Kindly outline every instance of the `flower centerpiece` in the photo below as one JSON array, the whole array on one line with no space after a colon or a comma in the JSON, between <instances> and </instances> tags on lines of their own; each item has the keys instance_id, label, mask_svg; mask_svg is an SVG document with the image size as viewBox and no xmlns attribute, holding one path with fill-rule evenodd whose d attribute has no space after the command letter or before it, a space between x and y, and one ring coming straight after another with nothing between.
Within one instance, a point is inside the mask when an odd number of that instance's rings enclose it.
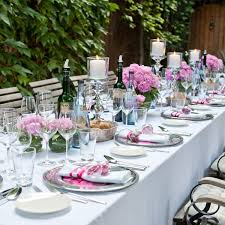
<instances>
[{"instance_id":1,"label":"flower centerpiece","mask_svg":"<svg viewBox=\"0 0 225 225\"><path fill-rule=\"evenodd\" d=\"M31 147L35 147L37 151L41 151L42 147L42 139L41 134L44 132L52 132L57 131L59 124L57 119L53 119L48 121L46 120L42 117L38 115L28 115L24 117L23 117L18 121L17 126L18 128L23 130L28 133L32 135L32 138Z\"/></svg>"},{"instance_id":2,"label":"flower centerpiece","mask_svg":"<svg viewBox=\"0 0 225 225\"><path fill-rule=\"evenodd\" d=\"M207 67L210 72L217 71L223 68L224 64L223 66L223 61L215 56L210 54L207 54L206 59L206 61Z\"/></svg>"},{"instance_id":3,"label":"flower centerpiece","mask_svg":"<svg viewBox=\"0 0 225 225\"><path fill-rule=\"evenodd\" d=\"M136 64L132 64L128 67L124 68L123 73L123 82L127 88L129 80L129 71L131 70L134 72L133 83L137 96L136 99L139 104L143 103L148 104L152 102L158 95L158 90L160 83L159 77L155 75L152 71L150 67L145 66Z\"/></svg>"},{"instance_id":4,"label":"flower centerpiece","mask_svg":"<svg viewBox=\"0 0 225 225\"><path fill-rule=\"evenodd\" d=\"M19 129L23 129L26 132L32 135L32 138L31 147L35 147L36 149L36 151L41 151L42 147L42 139L40 136L41 130L43 126L44 122L44 118L38 115L28 115L24 117L23 117L18 121L17 126Z\"/></svg>"},{"instance_id":5,"label":"flower centerpiece","mask_svg":"<svg viewBox=\"0 0 225 225\"><path fill-rule=\"evenodd\" d=\"M166 79L170 81L176 80L176 83L178 91L183 92L185 91L185 89L182 85L181 82L187 80L191 80L192 73L192 69L191 68L186 62L187 61L182 61L180 70L179 70L176 74L174 78L172 72L170 69L166 69Z\"/></svg>"}]
</instances>

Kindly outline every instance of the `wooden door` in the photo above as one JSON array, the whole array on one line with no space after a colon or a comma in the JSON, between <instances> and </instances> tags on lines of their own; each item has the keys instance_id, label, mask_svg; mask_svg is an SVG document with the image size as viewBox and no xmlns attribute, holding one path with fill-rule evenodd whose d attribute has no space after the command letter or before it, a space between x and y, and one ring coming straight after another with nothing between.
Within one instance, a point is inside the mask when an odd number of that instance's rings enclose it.
<instances>
[{"instance_id":1,"label":"wooden door","mask_svg":"<svg viewBox=\"0 0 225 225\"><path fill-rule=\"evenodd\" d=\"M214 54L219 56L221 51L225 52L225 5L219 4L211 4L207 5L204 5L199 8L196 9L192 17L190 37L189 45L189 49L207 49L208 53Z\"/></svg>"}]
</instances>

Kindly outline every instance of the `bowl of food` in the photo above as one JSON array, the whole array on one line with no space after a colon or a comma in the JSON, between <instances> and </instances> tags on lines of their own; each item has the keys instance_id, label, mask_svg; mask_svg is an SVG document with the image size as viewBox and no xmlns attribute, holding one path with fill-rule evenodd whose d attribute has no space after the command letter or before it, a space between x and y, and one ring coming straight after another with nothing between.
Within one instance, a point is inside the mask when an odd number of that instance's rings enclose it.
<instances>
[{"instance_id":1,"label":"bowl of food","mask_svg":"<svg viewBox=\"0 0 225 225\"><path fill-rule=\"evenodd\" d=\"M95 119L90 121L90 127L93 128L98 129L98 131L97 142L101 142L111 140L113 139L117 129L117 124L116 122L101 120L95 120Z\"/></svg>"}]
</instances>

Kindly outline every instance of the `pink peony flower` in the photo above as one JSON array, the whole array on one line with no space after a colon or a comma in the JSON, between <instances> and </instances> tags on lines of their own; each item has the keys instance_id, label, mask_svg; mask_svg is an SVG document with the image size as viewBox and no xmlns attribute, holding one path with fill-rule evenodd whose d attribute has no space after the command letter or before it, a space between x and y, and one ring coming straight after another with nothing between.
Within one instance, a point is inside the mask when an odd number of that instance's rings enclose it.
<instances>
[{"instance_id":1,"label":"pink peony flower","mask_svg":"<svg viewBox=\"0 0 225 225\"><path fill-rule=\"evenodd\" d=\"M192 70L190 66L184 61L183 60L181 64L181 68L180 70L176 75L176 80L192 79L191 78L192 74ZM166 79L169 80L173 80L173 75L171 70L170 69L166 69Z\"/></svg>"},{"instance_id":2,"label":"pink peony flower","mask_svg":"<svg viewBox=\"0 0 225 225\"><path fill-rule=\"evenodd\" d=\"M141 95L137 95L136 98L136 103L137 101L138 105L142 105L140 104L144 103L145 99L145 96Z\"/></svg>"},{"instance_id":3,"label":"pink peony flower","mask_svg":"<svg viewBox=\"0 0 225 225\"><path fill-rule=\"evenodd\" d=\"M207 66L210 71L217 71L223 68L223 64L222 60L213 55L209 54L207 54L206 59Z\"/></svg>"},{"instance_id":4,"label":"pink peony flower","mask_svg":"<svg viewBox=\"0 0 225 225\"><path fill-rule=\"evenodd\" d=\"M58 119L58 124L59 122L58 127L58 128L62 130L69 130L74 128L74 125L72 120L68 118L62 118Z\"/></svg>"}]
</instances>

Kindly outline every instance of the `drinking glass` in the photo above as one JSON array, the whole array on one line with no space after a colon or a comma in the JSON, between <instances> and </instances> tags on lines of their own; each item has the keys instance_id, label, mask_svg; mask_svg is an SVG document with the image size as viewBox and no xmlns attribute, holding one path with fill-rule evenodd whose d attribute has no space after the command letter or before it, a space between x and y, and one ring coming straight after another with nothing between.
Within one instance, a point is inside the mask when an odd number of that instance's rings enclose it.
<instances>
[{"instance_id":1,"label":"drinking glass","mask_svg":"<svg viewBox=\"0 0 225 225\"><path fill-rule=\"evenodd\" d=\"M182 110L184 108L186 101L186 94L183 92L175 92L174 99L175 97L175 104L176 102L175 106L178 110Z\"/></svg>"},{"instance_id":2,"label":"drinking glass","mask_svg":"<svg viewBox=\"0 0 225 225\"><path fill-rule=\"evenodd\" d=\"M80 152L80 156L82 161L93 161L94 159L95 148L97 135L97 129L92 129L89 128L85 129L79 129L79 134Z\"/></svg>"},{"instance_id":3,"label":"drinking glass","mask_svg":"<svg viewBox=\"0 0 225 225\"><path fill-rule=\"evenodd\" d=\"M3 117L3 130L1 134L2 135L1 139L1 143L5 146L6 152L6 173L8 177L14 177L14 167L12 159L12 153L11 148L12 144L16 141L17 135L16 137L17 121L18 115L15 109L13 108L4 108L2 109Z\"/></svg>"},{"instance_id":4,"label":"drinking glass","mask_svg":"<svg viewBox=\"0 0 225 225\"><path fill-rule=\"evenodd\" d=\"M50 103L51 104L39 104L38 107L38 111L39 115L40 115L44 118L49 118L49 117L54 119L56 116L55 109L55 105Z\"/></svg>"},{"instance_id":5,"label":"drinking glass","mask_svg":"<svg viewBox=\"0 0 225 225\"><path fill-rule=\"evenodd\" d=\"M196 72L195 71L192 75L192 86L193 92L193 96L194 98L196 94L196 90L200 84L200 78L198 73Z\"/></svg>"},{"instance_id":6,"label":"drinking glass","mask_svg":"<svg viewBox=\"0 0 225 225\"><path fill-rule=\"evenodd\" d=\"M36 149L33 147L28 147L23 151L19 151L16 149L15 148L12 152L14 165L15 165L15 169L16 181L19 186L24 186L22 187L28 186L32 184L33 174L34 166L36 155Z\"/></svg>"},{"instance_id":7,"label":"drinking glass","mask_svg":"<svg viewBox=\"0 0 225 225\"><path fill-rule=\"evenodd\" d=\"M138 107L140 108L134 108L133 113L134 111L134 115L135 125L138 129L139 130L141 130L144 125L146 124L147 114L147 108L143 107Z\"/></svg>"},{"instance_id":8,"label":"drinking glass","mask_svg":"<svg viewBox=\"0 0 225 225\"><path fill-rule=\"evenodd\" d=\"M30 146L32 139L32 138L31 134L30 134L25 131L21 129L17 128L15 135L16 135L16 139L12 144L12 149L16 149L16 150L21 152L28 148Z\"/></svg>"},{"instance_id":9,"label":"drinking glass","mask_svg":"<svg viewBox=\"0 0 225 225\"><path fill-rule=\"evenodd\" d=\"M85 89L85 93L84 93L86 105L86 107L89 112L91 111L91 107L94 105L95 101L95 93L93 89L91 84L88 84Z\"/></svg>"},{"instance_id":10,"label":"drinking glass","mask_svg":"<svg viewBox=\"0 0 225 225\"><path fill-rule=\"evenodd\" d=\"M68 159L69 142L70 138L72 138L76 131L76 119L74 113L71 111L67 112L61 112L59 116L59 126L58 131L62 136L65 139L66 143L66 153L64 163L66 164L73 161Z\"/></svg>"},{"instance_id":11,"label":"drinking glass","mask_svg":"<svg viewBox=\"0 0 225 225\"><path fill-rule=\"evenodd\" d=\"M56 162L49 160L49 149L50 151L49 145L49 141L57 131L57 127L58 123L55 119L56 114L54 113L55 109L55 108L54 104L40 104L38 107L39 114L43 117L43 121L44 125L41 129L41 131L40 135L42 138L45 144L46 155L46 159L45 160L40 162L39 165L42 166L50 166L55 164Z\"/></svg>"},{"instance_id":12,"label":"drinking glass","mask_svg":"<svg viewBox=\"0 0 225 225\"><path fill-rule=\"evenodd\" d=\"M185 90L186 97L188 94L188 89L191 87L192 83L192 79L191 78L186 76L186 78L185 76L183 80L181 80L181 84Z\"/></svg>"},{"instance_id":13,"label":"drinking glass","mask_svg":"<svg viewBox=\"0 0 225 225\"><path fill-rule=\"evenodd\" d=\"M37 105L42 104L53 104L53 99L52 92L48 90L44 91L45 90L38 92L36 98L36 103Z\"/></svg>"},{"instance_id":14,"label":"drinking glass","mask_svg":"<svg viewBox=\"0 0 225 225\"><path fill-rule=\"evenodd\" d=\"M119 98L113 95L113 91L112 94L111 99L110 97L107 103L107 108L112 115L112 120L115 121L115 116L121 111L123 103L123 99L121 98Z\"/></svg>"},{"instance_id":15,"label":"drinking glass","mask_svg":"<svg viewBox=\"0 0 225 225\"><path fill-rule=\"evenodd\" d=\"M162 112L163 99L167 93L168 89L168 81L166 80L165 73L165 69L163 68L160 74L160 83L159 90L160 106L160 112Z\"/></svg>"},{"instance_id":16,"label":"drinking glass","mask_svg":"<svg viewBox=\"0 0 225 225\"><path fill-rule=\"evenodd\" d=\"M126 93L124 97L123 96L123 101L122 110L126 116L126 125L128 125L128 116L131 111L132 113L132 111L134 107L134 98L131 94L130 96L130 93Z\"/></svg>"},{"instance_id":17,"label":"drinking glass","mask_svg":"<svg viewBox=\"0 0 225 225\"><path fill-rule=\"evenodd\" d=\"M21 115L24 116L32 114L36 114L37 113L37 109L34 97L32 96L24 96L22 100L21 107Z\"/></svg>"}]
</instances>

